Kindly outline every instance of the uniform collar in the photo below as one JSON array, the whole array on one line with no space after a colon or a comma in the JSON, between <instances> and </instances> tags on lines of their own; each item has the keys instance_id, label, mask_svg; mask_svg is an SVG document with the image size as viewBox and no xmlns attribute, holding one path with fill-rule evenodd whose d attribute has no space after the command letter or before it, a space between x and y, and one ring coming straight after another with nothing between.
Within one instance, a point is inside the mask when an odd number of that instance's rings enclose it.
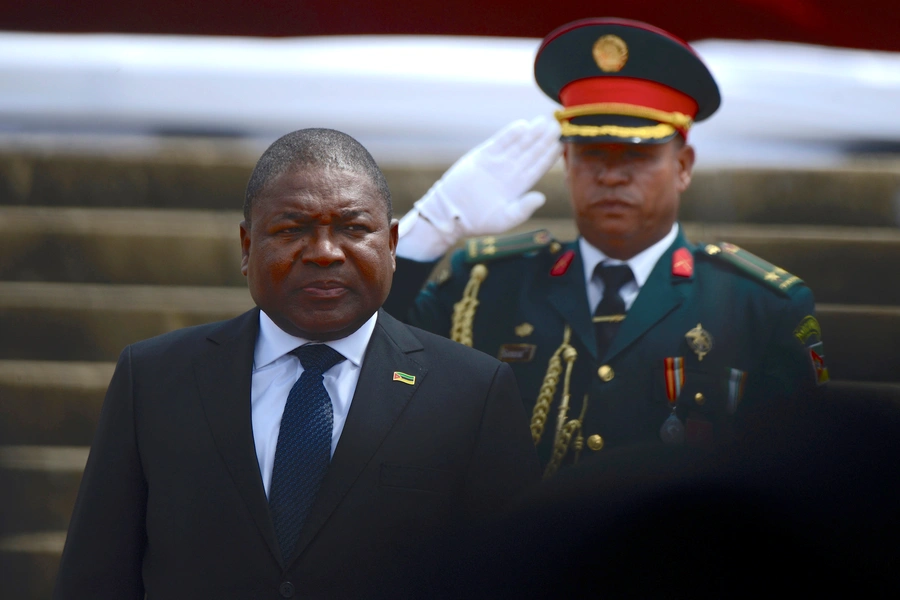
<instances>
[{"instance_id":1,"label":"uniform collar","mask_svg":"<svg viewBox=\"0 0 900 600\"><path fill-rule=\"evenodd\" d=\"M584 271L585 282L591 282L596 266L602 262L612 265L627 264L632 270L635 282L640 289L645 284L657 262L678 237L679 229L679 223L675 223L670 231L665 237L626 261L609 258L605 253L590 244L582 237L577 238Z\"/></svg>"},{"instance_id":2,"label":"uniform collar","mask_svg":"<svg viewBox=\"0 0 900 600\"><path fill-rule=\"evenodd\" d=\"M254 370L261 368L280 358L298 347L315 341L288 334L276 325L264 311L260 310L259 320L260 324L254 355ZM377 311L357 330L344 338L327 342L329 346L341 354L357 367L361 366L362 361L377 320Z\"/></svg>"}]
</instances>

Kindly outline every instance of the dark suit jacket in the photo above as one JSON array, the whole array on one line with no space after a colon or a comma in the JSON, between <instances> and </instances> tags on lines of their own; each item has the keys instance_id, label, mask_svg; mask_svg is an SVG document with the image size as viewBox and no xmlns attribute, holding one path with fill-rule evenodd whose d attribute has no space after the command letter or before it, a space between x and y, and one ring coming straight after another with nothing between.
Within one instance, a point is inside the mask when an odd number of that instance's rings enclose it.
<instances>
[{"instance_id":1,"label":"dark suit jacket","mask_svg":"<svg viewBox=\"0 0 900 600\"><path fill-rule=\"evenodd\" d=\"M538 464L512 372L507 366L459 344L401 324L382 311L368 348L353 403L330 467L292 557L281 557L269 514L252 438L250 399L252 362L258 330L258 309L229 321L180 330L127 347L122 353L109 388L71 522L54 598L134 599L221 598L350 597L365 594L366 575L385 563L401 560L421 541L457 520L473 519L498 510L509 498L538 478ZM415 385L391 380L394 370L414 375Z\"/></svg>"},{"instance_id":2,"label":"dark suit jacket","mask_svg":"<svg viewBox=\"0 0 900 600\"><path fill-rule=\"evenodd\" d=\"M813 293L801 282L782 289L735 267L722 256L710 255L703 246L694 246L680 234L658 261L604 356L598 356L578 244L573 241L554 250L552 244L516 255L471 257L463 250L453 256L449 278L429 283L412 301L410 290L421 286L422 266L400 261L389 307L415 326L449 336L454 305L462 297L473 264L483 262L489 273L480 288L473 326L473 347L511 362L527 410L531 412L543 384L549 360L563 340L564 327L572 327L572 345L577 352L571 379L571 404L567 419L579 418L585 395L589 398L582 429L584 440L595 434L604 438L603 449L661 440L658 430L671 413L665 358L683 358L684 383L677 398L676 411L687 428L688 442L705 443L708 439L730 438L732 425L764 413L747 410L814 387L816 379L809 351L820 340L816 334L801 341L795 332L806 317L814 315ZM550 456L563 382L560 376L539 449L544 461ZM702 359L685 335L700 323L713 343ZM694 260L691 274L674 267L677 251L683 247ZM567 252L574 255L566 270L553 269ZM595 453L586 443L581 458ZM607 379L600 377L599 367L607 366ZM531 355L518 350L531 346Z\"/></svg>"}]
</instances>

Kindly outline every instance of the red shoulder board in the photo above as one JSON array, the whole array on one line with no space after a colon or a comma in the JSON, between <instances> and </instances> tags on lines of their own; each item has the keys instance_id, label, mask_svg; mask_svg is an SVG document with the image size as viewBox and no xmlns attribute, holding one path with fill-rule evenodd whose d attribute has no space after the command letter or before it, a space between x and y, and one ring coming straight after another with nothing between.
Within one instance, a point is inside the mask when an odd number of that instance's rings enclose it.
<instances>
[{"instance_id":1,"label":"red shoulder board","mask_svg":"<svg viewBox=\"0 0 900 600\"><path fill-rule=\"evenodd\" d=\"M672 262L672 275L682 277L691 277L694 269L694 263L692 254L687 248L683 247L678 249L673 253Z\"/></svg>"},{"instance_id":2,"label":"red shoulder board","mask_svg":"<svg viewBox=\"0 0 900 600\"><path fill-rule=\"evenodd\" d=\"M550 272L550 275L555 277L564 275L567 271L575 256L575 252L572 250L568 250L561 255L552 268Z\"/></svg>"}]
</instances>

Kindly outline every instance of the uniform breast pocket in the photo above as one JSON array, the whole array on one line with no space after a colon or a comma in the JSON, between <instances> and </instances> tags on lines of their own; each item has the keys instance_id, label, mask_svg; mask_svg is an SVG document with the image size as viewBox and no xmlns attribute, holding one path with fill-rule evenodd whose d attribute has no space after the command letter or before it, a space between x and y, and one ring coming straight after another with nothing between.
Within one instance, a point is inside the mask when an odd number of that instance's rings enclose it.
<instances>
[{"instance_id":1,"label":"uniform breast pocket","mask_svg":"<svg viewBox=\"0 0 900 600\"><path fill-rule=\"evenodd\" d=\"M690 413L712 416L722 414L726 406L726 378L723 370L716 368L700 368L681 357L673 357L661 360L654 372L655 386L654 398L671 406L675 405L679 417L684 418Z\"/></svg>"},{"instance_id":2,"label":"uniform breast pocket","mask_svg":"<svg viewBox=\"0 0 900 600\"><path fill-rule=\"evenodd\" d=\"M679 414L686 416L699 416L716 419L725 416L727 412L726 380L723 374L716 372L687 370L685 374L685 382L679 400Z\"/></svg>"},{"instance_id":3,"label":"uniform breast pocket","mask_svg":"<svg viewBox=\"0 0 900 600\"><path fill-rule=\"evenodd\" d=\"M454 483L454 472L438 469L418 466L382 463L379 474L379 487L424 492L433 494L446 495L452 491Z\"/></svg>"}]
</instances>

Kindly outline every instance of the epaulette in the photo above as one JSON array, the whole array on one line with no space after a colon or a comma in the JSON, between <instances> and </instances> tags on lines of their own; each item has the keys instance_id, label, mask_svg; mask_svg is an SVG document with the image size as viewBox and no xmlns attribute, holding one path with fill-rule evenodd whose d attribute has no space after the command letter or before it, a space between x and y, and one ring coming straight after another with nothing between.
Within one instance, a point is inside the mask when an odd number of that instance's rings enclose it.
<instances>
[{"instance_id":1,"label":"epaulette","mask_svg":"<svg viewBox=\"0 0 900 600\"><path fill-rule=\"evenodd\" d=\"M733 244L721 242L717 244L708 244L702 247L705 254L724 261L736 267L753 278L758 280L779 291L786 294L795 286L804 283L802 279Z\"/></svg>"},{"instance_id":2,"label":"epaulette","mask_svg":"<svg viewBox=\"0 0 900 600\"><path fill-rule=\"evenodd\" d=\"M547 229L502 236L487 236L468 240L466 247L466 263L480 263L497 259L524 254L542 249L549 246L560 245L552 237Z\"/></svg>"}]
</instances>

